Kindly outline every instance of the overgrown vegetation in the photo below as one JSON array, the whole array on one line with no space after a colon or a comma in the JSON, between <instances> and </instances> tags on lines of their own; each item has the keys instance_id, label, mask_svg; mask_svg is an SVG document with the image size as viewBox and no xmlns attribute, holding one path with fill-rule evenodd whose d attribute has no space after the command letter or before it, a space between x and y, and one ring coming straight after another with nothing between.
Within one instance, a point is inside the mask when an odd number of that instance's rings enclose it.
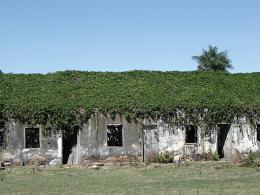
<instances>
[{"instance_id":1,"label":"overgrown vegetation","mask_svg":"<svg viewBox=\"0 0 260 195\"><path fill-rule=\"evenodd\" d=\"M148 162L153 163L161 163L165 164L172 163L173 161L173 157L167 150L166 152L156 153L151 154L153 155L149 155Z\"/></svg>"},{"instance_id":2,"label":"overgrown vegetation","mask_svg":"<svg viewBox=\"0 0 260 195\"><path fill-rule=\"evenodd\" d=\"M220 159L220 157L218 153L217 152L213 152L215 153L212 153L211 159L214 161L219 161Z\"/></svg>"},{"instance_id":3,"label":"overgrown vegetation","mask_svg":"<svg viewBox=\"0 0 260 195\"><path fill-rule=\"evenodd\" d=\"M129 120L149 116L156 118L162 117L167 121L173 122L174 124L183 125L190 121L195 124L202 123L209 125L225 121L232 121L236 115L238 117L244 115L253 123L260 113L260 73L240 74L231 74L216 72L169 72L147 71L134 71L118 73L106 72L92 72L66 71L64 72L58 72L45 75L39 74L0 74L0 120L15 119L32 124L37 123L42 124L46 127L53 127L53 130L69 130L71 126L80 126L84 122L90 118L94 108L98 108L100 112L113 114L118 113L124 114Z\"/></svg>"},{"instance_id":4,"label":"overgrown vegetation","mask_svg":"<svg viewBox=\"0 0 260 195\"><path fill-rule=\"evenodd\" d=\"M243 160L243 165L247 167L251 167L260 166L259 162L258 164L256 158L256 154L255 154L251 151L250 151Z\"/></svg>"}]
</instances>

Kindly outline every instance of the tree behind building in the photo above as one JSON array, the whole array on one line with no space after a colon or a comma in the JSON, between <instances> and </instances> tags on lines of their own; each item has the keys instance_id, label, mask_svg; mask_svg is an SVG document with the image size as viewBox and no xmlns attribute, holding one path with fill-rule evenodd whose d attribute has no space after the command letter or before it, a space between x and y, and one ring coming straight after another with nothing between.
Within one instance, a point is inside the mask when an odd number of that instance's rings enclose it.
<instances>
[{"instance_id":1,"label":"tree behind building","mask_svg":"<svg viewBox=\"0 0 260 195\"><path fill-rule=\"evenodd\" d=\"M224 51L218 52L218 48L213 46L209 45L208 50L202 50L202 54L197 56L193 56L192 59L198 62L198 70L205 71L217 71L228 72L228 69L232 69L233 67L231 63L231 59L228 58L227 51Z\"/></svg>"}]
</instances>

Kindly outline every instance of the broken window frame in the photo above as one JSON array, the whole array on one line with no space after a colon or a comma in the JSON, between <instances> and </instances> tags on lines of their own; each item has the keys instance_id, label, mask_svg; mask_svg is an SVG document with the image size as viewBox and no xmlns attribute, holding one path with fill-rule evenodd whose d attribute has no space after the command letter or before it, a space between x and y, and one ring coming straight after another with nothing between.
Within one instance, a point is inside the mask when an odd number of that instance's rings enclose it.
<instances>
[{"instance_id":1,"label":"broken window frame","mask_svg":"<svg viewBox=\"0 0 260 195\"><path fill-rule=\"evenodd\" d=\"M40 148L41 146L41 140L40 142L41 138L41 131L40 127L25 127L24 130L24 148ZM38 129L38 141L37 146L29 147L33 144L29 145L26 143L28 143L27 141L27 137L26 130L27 130L30 129Z\"/></svg>"},{"instance_id":2,"label":"broken window frame","mask_svg":"<svg viewBox=\"0 0 260 195\"><path fill-rule=\"evenodd\" d=\"M107 146L110 147L122 147L123 145L123 125L119 124L108 124L107 127L106 135L107 139ZM112 141L114 140L109 139L110 136L109 133L112 134L110 130L109 131L109 126L115 126L116 128L120 127L117 131L117 136L116 140Z\"/></svg>"},{"instance_id":3,"label":"broken window frame","mask_svg":"<svg viewBox=\"0 0 260 195\"><path fill-rule=\"evenodd\" d=\"M188 124L190 125L185 125L185 144L198 144L198 127L192 124ZM188 129L188 127L194 127L195 133L194 141L195 140L197 141L195 142L187 142L187 134L188 136L187 132L191 130Z\"/></svg>"}]
</instances>

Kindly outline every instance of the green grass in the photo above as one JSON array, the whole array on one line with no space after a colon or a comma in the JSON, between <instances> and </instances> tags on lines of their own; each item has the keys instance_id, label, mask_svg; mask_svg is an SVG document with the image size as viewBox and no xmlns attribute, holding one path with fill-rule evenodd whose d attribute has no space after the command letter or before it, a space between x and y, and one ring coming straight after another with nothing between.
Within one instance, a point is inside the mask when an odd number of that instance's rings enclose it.
<instances>
[{"instance_id":1,"label":"green grass","mask_svg":"<svg viewBox=\"0 0 260 195\"><path fill-rule=\"evenodd\" d=\"M260 167L256 168L239 167L226 162L200 162L198 163L193 163L188 166L184 165L159 165L160 167L152 166L154 165L135 167L120 167L106 166L99 170L91 170L87 168L49 168L33 171L33 168L28 167L12 168L11 172L4 171L0 172L3 181L0 181L0 194L249 194L260 194Z\"/></svg>"}]
</instances>

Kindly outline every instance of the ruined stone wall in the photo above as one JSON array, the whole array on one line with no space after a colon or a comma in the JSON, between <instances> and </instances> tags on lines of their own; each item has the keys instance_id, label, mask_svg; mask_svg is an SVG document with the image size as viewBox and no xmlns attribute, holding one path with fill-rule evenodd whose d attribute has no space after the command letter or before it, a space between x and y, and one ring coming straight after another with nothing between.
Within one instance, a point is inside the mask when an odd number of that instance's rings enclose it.
<instances>
[{"instance_id":1,"label":"ruined stone wall","mask_svg":"<svg viewBox=\"0 0 260 195\"><path fill-rule=\"evenodd\" d=\"M148 130L144 130L145 134L145 159L149 158L148 157L149 153L154 152L160 153L167 151L182 155L187 154L188 148L193 146L190 144L185 143L185 136L186 132L184 128L172 127L166 124L160 120L156 122L156 127ZM257 139L256 129L248 122L243 120L238 123L230 124L230 128L227 135L224 139L223 151L225 160L233 160L234 156L238 154L248 153L249 151L256 152L260 152L260 143ZM221 136L218 132L218 126L205 129L205 127L198 127L198 137L197 146L195 143L194 145L196 152L202 155L212 153L218 152L218 141L219 136ZM198 148L195 147L198 146Z\"/></svg>"},{"instance_id":2,"label":"ruined stone wall","mask_svg":"<svg viewBox=\"0 0 260 195\"><path fill-rule=\"evenodd\" d=\"M81 156L85 156L86 159L92 157L97 158L104 159L108 157L118 157L123 155L141 157L142 155L142 143L141 145L142 140L141 138L142 134L140 125L133 122L128 122L123 116L117 115L114 120L108 115L106 116L100 113L97 113L92 115L91 119L83 127L80 134L80 148ZM122 146L107 146L107 125L122 125Z\"/></svg>"},{"instance_id":3,"label":"ruined stone wall","mask_svg":"<svg viewBox=\"0 0 260 195\"><path fill-rule=\"evenodd\" d=\"M150 154L154 152L158 153L167 151L172 152L179 153L183 154L184 152L185 137L185 133L183 129L174 127L169 126L171 125L165 124L162 120L158 120L160 121L152 122L156 124L152 129L144 129L144 143L145 150L144 148L145 155L145 159L148 159ZM146 125L149 126L149 124Z\"/></svg>"},{"instance_id":4,"label":"ruined stone wall","mask_svg":"<svg viewBox=\"0 0 260 195\"><path fill-rule=\"evenodd\" d=\"M85 160L92 159L114 160L123 156L127 156L134 157L139 160L147 159L150 152L154 152L158 153L167 151L182 155L189 153L193 146L193 144L187 144L185 140L186 132L185 128L174 127L160 120L156 121L145 119L136 123L133 121L129 122L122 116L118 114L113 118L110 116L99 113L95 113L91 117L83 126L79 131L77 138L77 144L71 149L71 153L68 162L70 164L77 164L81 163ZM60 163L62 158L62 136L52 134L49 141L42 131L41 126L37 126L40 130L40 148L25 148L25 137L24 130L28 126L19 122L13 122L7 125L7 146L0 154L1 158L5 160L12 160L19 159L26 163L36 154L45 157L52 164ZM256 138L257 133L256 128L252 126L246 121L241 120L242 122L236 124L232 124L224 141L223 149L226 160L231 160L236 153L258 152L260 151L260 143ZM198 127L198 137L197 144L194 144L197 153L202 154L218 152L218 139L219 135L217 126L205 130L204 127ZM108 125L122 125L122 146L108 146L107 129Z\"/></svg>"},{"instance_id":5,"label":"ruined stone wall","mask_svg":"<svg viewBox=\"0 0 260 195\"><path fill-rule=\"evenodd\" d=\"M23 124L18 121L14 122L14 121L6 125L6 130L7 138L6 143L7 143L5 148L2 152L2 159L11 161L18 160L22 162L24 164L28 163L31 158L35 155L39 155L45 158L49 162L53 160L60 161L61 157L61 148L60 139L58 135L56 135L52 134L48 140L46 138L44 134L40 125L34 126L33 127L39 128L40 132L39 140L40 142L40 147L38 148L26 148L25 145L25 128L30 127L27 125Z\"/></svg>"},{"instance_id":6,"label":"ruined stone wall","mask_svg":"<svg viewBox=\"0 0 260 195\"><path fill-rule=\"evenodd\" d=\"M257 132L256 127L253 126L248 123L245 122L245 123L234 125L233 125L230 133L232 134L232 154L235 154L236 150L237 151L241 153L247 153L251 151L254 152L258 152L256 151L260 150L259 143L259 141L257 141Z\"/></svg>"}]
</instances>

